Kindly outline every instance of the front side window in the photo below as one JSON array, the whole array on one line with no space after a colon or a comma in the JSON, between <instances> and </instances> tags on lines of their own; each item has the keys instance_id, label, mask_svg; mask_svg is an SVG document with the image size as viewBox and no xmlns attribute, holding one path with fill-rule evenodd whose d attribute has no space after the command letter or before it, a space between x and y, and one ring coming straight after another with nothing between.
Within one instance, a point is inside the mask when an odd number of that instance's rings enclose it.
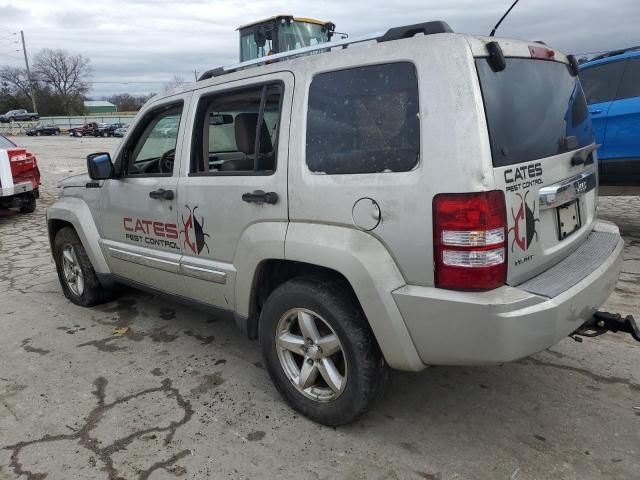
<instances>
[{"instance_id":1,"label":"front side window","mask_svg":"<svg viewBox=\"0 0 640 480\"><path fill-rule=\"evenodd\" d=\"M198 104L192 148L192 174L221 174L248 173L263 174L275 171L282 88L281 84L273 84L234 90L203 97Z\"/></svg>"},{"instance_id":2,"label":"front side window","mask_svg":"<svg viewBox=\"0 0 640 480\"><path fill-rule=\"evenodd\" d=\"M413 64L406 62L360 67L345 70L323 73L315 76L309 88L306 146L306 162L311 172L333 174L355 174L410 171L418 164L420 149L420 129L417 73Z\"/></svg>"},{"instance_id":3,"label":"front side window","mask_svg":"<svg viewBox=\"0 0 640 480\"><path fill-rule=\"evenodd\" d=\"M628 60L626 68L619 87L616 99L623 99L635 97L640 97L640 58L634 58L629 60Z\"/></svg>"},{"instance_id":4,"label":"front side window","mask_svg":"<svg viewBox=\"0 0 640 480\"><path fill-rule=\"evenodd\" d=\"M147 113L136 129L124 151L125 176L146 176L171 175L173 171L175 152L183 106L174 104Z\"/></svg>"},{"instance_id":5,"label":"front side window","mask_svg":"<svg viewBox=\"0 0 640 480\"><path fill-rule=\"evenodd\" d=\"M617 61L615 62L607 63L585 68L581 70L579 75L588 104L600 103L610 101L614 99L623 73L625 68L625 61Z\"/></svg>"}]
</instances>

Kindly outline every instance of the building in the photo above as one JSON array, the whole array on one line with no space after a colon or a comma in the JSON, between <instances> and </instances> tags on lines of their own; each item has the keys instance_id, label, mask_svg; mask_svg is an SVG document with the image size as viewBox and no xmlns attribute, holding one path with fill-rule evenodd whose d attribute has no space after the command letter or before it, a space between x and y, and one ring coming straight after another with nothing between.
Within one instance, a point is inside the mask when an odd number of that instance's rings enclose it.
<instances>
[{"instance_id":1,"label":"building","mask_svg":"<svg viewBox=\"0 0 640 480\"><path fill-rule=\"evenodd\" d=\"M113 104L107 101L84 101L84 110L85 114L98 114L113 113L117 112L117 107Z\"/></svg>"}]
</instances>

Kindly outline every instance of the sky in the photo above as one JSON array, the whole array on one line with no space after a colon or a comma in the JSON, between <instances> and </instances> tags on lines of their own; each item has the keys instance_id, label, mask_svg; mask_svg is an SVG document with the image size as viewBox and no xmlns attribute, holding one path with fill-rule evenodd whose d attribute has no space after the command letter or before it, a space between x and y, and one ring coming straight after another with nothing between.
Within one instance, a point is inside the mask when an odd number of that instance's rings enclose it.
<instances>
[{"instance_id":1,"label":"sky","mask_svg":"<svg viewBox=\"0 0 640 480\"><path fill-rule=\"evenodd\" d=\"M177 75L188 81L194 80L194 70L200 73L208 69L238 62L238 34L235 30L239 25L277 14L289 14L333 21L340 32L348 32L351 36L384 31L391 27L433 20L445 20L456 32L487 35L513 0L365 0L280 1L272 0L237 2L226 0L102 0L94 1L66 0L59 2L48 0L24 0L4 2L0 0L0 65L24 66L18 37L12 33L23 29L30 59L42 48L61 49L90 58L93 69L90 97L97 98L117 93L141 94L160 91L163 84ZM640 44L640 0L616 0L615 5L601 0L520 0L498 31L498 36L540 40L567 53L581 53L607 50Z\"/></svg>"}]
</instances>

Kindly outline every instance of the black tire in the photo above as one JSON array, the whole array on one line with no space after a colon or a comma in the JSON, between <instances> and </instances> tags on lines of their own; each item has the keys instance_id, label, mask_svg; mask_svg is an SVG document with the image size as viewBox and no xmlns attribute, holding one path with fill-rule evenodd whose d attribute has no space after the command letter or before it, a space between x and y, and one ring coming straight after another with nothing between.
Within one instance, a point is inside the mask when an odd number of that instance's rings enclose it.
<instances>
[{"instance_id":1,"label":"black tire","mask_svg":"<svg viewBox=\"0 0 640 480\"><path fill-rule=\"evenodd\" d=\"M20 212L24 214L26 214L33 213L36 209L36 197L30 194L26 197L25 201L20 208Z\"/></svg>"},{"instance_id":2,"label":"black tire","mask_svg":"<svg viewBox=\"0 0 640 480\"><path fill-rule=\"evenodd\" d=\"M271 293L264 305L261 313L259 325L259 337L263 356L267 370L275 386L293 408L314 421L327 426L337 426L350 423L368 411L382 394L390 376L390 370L385 363L379 347L359 306L331 282L320 278L300 277L284 283ZM302 393L289 378L279 358L276 337L280 320L293 309L303 309L319 314L321 318L333 331L341 343L341 352L345 361L346 384L340 394L331 400L323 402L309 398Z\"/></svg>"},{"instance_id":3,"label":"black tire","mask_svg":"<svg viewBox=\"0 0 640 480\"><path fill-rule=\"evenodd\" d=\"M94 269L88 256L75 230L71 227L65 227L58 231L55 237L53 247L54 259L60 283L65 297L75 304L86 307L93 306L107 301L110 297L110 292L100 284ZM80 295L73 292L70 287L65 278L63 268L63 249L68 246L73 247L81 271L84 279L84 288Z\"/></svg>"}]
</instances>

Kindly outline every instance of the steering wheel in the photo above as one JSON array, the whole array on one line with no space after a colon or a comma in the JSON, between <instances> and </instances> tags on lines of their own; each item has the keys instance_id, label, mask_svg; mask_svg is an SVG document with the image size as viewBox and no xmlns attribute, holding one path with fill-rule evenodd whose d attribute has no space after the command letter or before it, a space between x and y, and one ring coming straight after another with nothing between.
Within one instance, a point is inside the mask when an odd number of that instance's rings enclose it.
<instances>
[{"instance_id":1,"label":"steering wheel","mask_svg":"<svg viewBox=\"0 0 640 480\"><path fill-rule=\"evenodd\" d=\"M158 168L161 173L172 173L174 164L175 154L175 148L173 148L163 153L159 160L158 164Z\"/></svg>"}]
</instances>

